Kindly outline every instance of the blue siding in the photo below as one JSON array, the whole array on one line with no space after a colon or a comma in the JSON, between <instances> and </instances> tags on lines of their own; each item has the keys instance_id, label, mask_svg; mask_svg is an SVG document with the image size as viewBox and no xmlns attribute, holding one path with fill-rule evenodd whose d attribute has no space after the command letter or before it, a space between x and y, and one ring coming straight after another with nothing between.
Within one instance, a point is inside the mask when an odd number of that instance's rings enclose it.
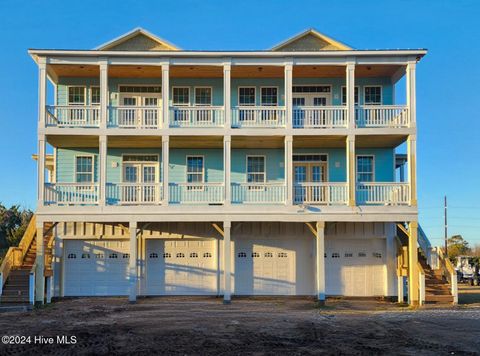
<instances>
[{"instance_id":1,"label":"blue siding","mask_svg":"<svg viewBox=\"0 0 480 356\"><path fill-rule=\"evenodd\" d=\"M395 181L394 162L395 164L395 150L391 148L372 148L368 149L357 149L356 152L357 155L374 155L374 159L375 179L376 182L391 182Z\"/></svg>"},{"instance_id":2,"label":"blue siding","mask_svg":"<svg viewBox=\"0 0 480 356\"><path fill-rule=\"evenodd\" d=\"M284 181L285 174L284 173L284 149L233 149L231 156L231 165L232 169L231 174L231 179L232 183L243 183L247 182L247 176L246 174L247 170L246 163L248 155L262 155L266 156L266 182L280 182Z\"/></svg>"},{"instance_id":3,"label":"blue siding","mask_svg":"<svg viewBox=\"0 0 480 356\"><path fill-rule=\"evenodd\" d=\"M196 155L204 156L204 162L205 182L215 183L219 183L223 182L223 149L170 149L169 176L169 180L173 183L186 183L186 160L188 155Z\"/></svg>"},{"instance_id":4,"label":"blue siding","mask_svg":"<svg viewBox=\"0 0 480 356\"><path fill-rule=\"evenodd\" d=\"M63 148L58 148L56 154L56 181L60 183L72 183L76 182L75 171L76 169L75 164L76 160L75 157L77 156L94 155L94 181L97 182L98 180L98 148L73 149Z\"/></svg>"},{"instance_id":5,"label":"blue siding","mask_svg":"<svg viewBox=\"0 0 480 356\"><path fill-rule=\"evenodd\" d=\"M112 183L118 183L122 182L123 178L122 165L122 154L154 154L158 155L159 159L159 175L161 170L161 149L159 148L141 149L129 148L114 148L108 149L107 164L107 182Z\"/></svg>"},{"instance_id":6,"label":"blue siding","mask_svg":"<svg viewBox=\"0 0 480 356\"><path fill-rule=\"evenodd\" d=\"M232 78L231 83L231 103L232 107L238 106L238 88L246 86L256 88L256 105L259 106L261 105L261 87L278 87L278 105L283 107L284 103L284 79L282 78Z\"/></svg>"},{"instance_id":7,"label":"blue siding","mask_svg":"<svg viewBox=\"0 0 480 356\"><path fill-rule=\"evenodd\" d=\"M294 153L328 154L328 180L332 182L346 182L346 149L324 148L307 148L303 149L294 149Z\"/></svg>"}]
</instances>

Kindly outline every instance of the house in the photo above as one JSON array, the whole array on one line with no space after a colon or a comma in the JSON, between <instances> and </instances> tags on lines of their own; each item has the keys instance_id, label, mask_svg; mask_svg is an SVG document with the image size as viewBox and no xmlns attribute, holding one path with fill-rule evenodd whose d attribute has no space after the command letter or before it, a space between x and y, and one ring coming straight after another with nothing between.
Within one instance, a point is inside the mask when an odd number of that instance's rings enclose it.
<instances>
[{"instance_id":1,"label":"house","mask_svg":"<svg viewBox=\"0 0 480 356\"><path fill-rule=\"evenodd\" d=\"M136 29L92 50L28 50L39 70L38 173L38 207L28 240L41 241L25 269L34 274L35 290L30 282L29 297L41 302L52 297L125 295L133 302L139 296L168 295L220 295L227 304L233 295L310 295L323 302L326 296L381 296L402 299L408 284L408 301L413 305L425 302L425 279L429 280L432 250L426 237L418 233L416 153L416 66L427 50L356 50L315 30L306 31L267 50L241 51L186 51L143 29ZM396 103L396 92L400 79L406 79L406 101ZM47 152L52 152L49 178L45 176ZM399 146L407 143L407 155L395 155ZM442 300L454 301L448 290Z\"/></svg>"}]
</instances>

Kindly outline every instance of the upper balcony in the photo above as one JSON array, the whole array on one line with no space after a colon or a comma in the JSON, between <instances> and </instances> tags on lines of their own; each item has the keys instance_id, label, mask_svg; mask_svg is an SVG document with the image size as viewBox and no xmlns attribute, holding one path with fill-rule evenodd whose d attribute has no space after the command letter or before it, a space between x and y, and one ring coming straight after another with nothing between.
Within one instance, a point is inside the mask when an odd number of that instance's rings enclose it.
<instances>
[{"instance_id":1,"label":"upper balcony","mask_svg":"<svg viewBox=\"0 0 480 356\"><path fill-rule=\"evenodd\" d=\"M404 75L406 67L401 65L377 65L337 66L327 65L259 66L240 65L236 66L172 65L167 67L147 65L125 66L111 65L102 70L96 65L70 65L48 64L47 68L55 85L55 100L44 108L44 124L40 121L40 128L85 129L119 129L128 132L137 129L157 130L162 129L204 128L217 129L293 129L296 135L304 130L317 129L320 135L323 129L373 129L377 128L396 129L415 128L415 123L412 114L412 99L407 100L407 104L396 104L395 85Z\"/></svg>"}]
</instances>

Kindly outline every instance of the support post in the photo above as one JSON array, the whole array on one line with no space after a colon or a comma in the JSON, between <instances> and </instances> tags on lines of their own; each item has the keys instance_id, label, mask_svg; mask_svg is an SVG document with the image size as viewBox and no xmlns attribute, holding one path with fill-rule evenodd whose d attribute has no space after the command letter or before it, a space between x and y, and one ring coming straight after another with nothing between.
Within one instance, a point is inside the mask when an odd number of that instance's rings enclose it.
<instances>
[{"instance_id":1,"label":"support post","mask_svg":"<svg viewBox=\"0 0 480 356\"><path fill-rule=\"evenodd\" d=\"M163 176L162 181L163 201L163 205L169 205L169 136L162 136L162 170Z\"/></svg>"},{"instance_id":2,"label":"support post","mask_svg":"<svg viewBox=\"0 0 480 356\"><path fill-rule=\"evenodd\" d=\"M163 128L168 128L169 126L169 64L162 64L162 106Z\"/></svg>"},{"instance_id":3,"label":"support post","mask_svg":"<svg viewBox=\"0 0 480 356\"><path fill-rule=\"evenodd\" d=\"M325 232L325 221L319 221L316 225L316 288L316 295L319 302L322 303L325 301L325 296L326 292L325 285L325 258L324 260L325 252L325 244L324 240Z\"/></svg>"},{"instance_id":4,"label":"support post","mask_svg":"<svg viewBox=\"0 0 480 356\"><path fill-rule=\"evenodd\" d=\"M231 100L231 66L230 62L224 64L223 69L223 80L224 78L223 84L224 106L225 128L231 129L232 123L231 119L232 115Z\"/></svg>"},{"instance_id":5,"label":"support post","mask_svg":"<svg viewBox=\"0 0 480 356\"><path fill-rule=\"evenodd\" d=\"M415 76L416 70L416 60L407 62L406 75L406 86L407 92L406 99L408 110L409 117L410 121L410 127L416 127L416 74Z\"/></svg>"},{"instance_id":6,"label":"support post","mask_svg":"<svg viewBox=\"0 0 480 356\"><path fill-rule=\"evenodd\" d=\"M353 129L356 125L355 120L355 62L348 62L346 66L346 91L347 95L346 99L347 111L347 118L348 120L347 125L349 129Z\"/></svg>"},{"instance_id":7,"label":"support post","mask_svg":"<svg viewBox=\"0 0 480 356\"><path fill-rule=\"evenodd\" d=\"M108 117L109 96L108 83L108 63L107 59L103 59L100 63L100 122L99 124L101 129L107 129Z\"/></svg>"},{"instance_id":8,"label":"support post","mask_svg":"<svg viewBox=\"0 0 480 356\"><path fill-rule=\"evenodd\" d=\"M106 196L107 166L107 136L103 135L99 137L99 196L99 206L105 206L107 198Z\"/></svg>"},{"instance_id":9,"label":"support post","mask_svg":"<svg viewBox=\"0 0 480 356\"><path fill-rule=\"evenodd\" d=\"M398 303L404 303L404 277L400 275L401 276L397 276L397 283L398 299Z\"/></svg>"},{"instance_id":10,"label":"support post","mask_svg":"<svg viewBox=\"0 0 480 356\"><path fill-rule=\"evenodd\" d=\"M137 264L137 222L129 222L130 244L130 248L129 271L129 302L133 303L136 302L137 292L137 272L136 268Z\"/></svg>"},{"instance_id":11,"label":"support post","mask_svg":"<svg viewBox=\"0 0 480 356\"><path fill-rule=\"evenodd\" d=\"M36 231L36 255L35 286L35 302L37 303L44 304L45 288L45 283L44 270L45 266L44 243L43 233L44 231L43 226L43 222L37 220Z\"/></svg>"},{"instance_id":12,"label":"support post","mask_svg":"<svg viewBox=\"0 0 480 356\"><path fill-rule=\"evenodd\" d=\"M356 172L355 139L355 135L348 135L346 140L347 170L348 199L348 205L353 208L356 204Z\"/></svg>"},{"instance_id":13,"label":"support post","mask_svg":"<svg viewBox=\"0 0 480 356\"><path fill-rule=\"evenodd\" d=\"M223 299L224 304L230 304L231 300L231 260L232 256L231 249L231 221L224 221L223 227L224 231L223 257L224 265L224 301Z\"/></svg>"},{"instance_id":14,"label":"support post","mask_svg":"<svg viewBox=\"0 0 480 356\"><path fill-rule=\"evenodd\" d=\"M38 207L44 206L45 192L45 168L46 146L46 139L44 134L38 134L38 164L37 169L38 167L37 195L38 193L37 199L37 203Z\"/></svg>"},{"instance_id":15,"label":"support post","mask_svg":"<svg viewBox=\"0 0 480 356\"><path fill-rule=\"evenodd\" d=\"M285 152L285 167L284 169L286 189L286 195L285 204L290 207L293 203L293 138L290 134L290 136L285 136L285 142L284 146Z\"/></svg>"},{"instance_id":16,"label":"support post","mask_svg":"<svg viewBox=\"0 0 480 356\"><path fill-rule=\"evenodd\" d=\"M38 125L39 128L45 128L46 124L46 116L47 94L47 66L45 57L39 57L38 60L39 75L39 79L38 96L39 96L38 117L39 122Z\"/></svg>"},{"instance_id":17,"label":"support post","mask_svg":"<svg viewBox=\"0 0 480 356\"><path fill-rule=\"evenodd\" d=\"M418 224L415 220L409 223L408 252L408 285L409 303L412 305L419 305L419 273L417 264L418 262L418 246L417 242L418 238Z\"/></svg>"},{"instance_id":18,"label":"support post","mask_svg":"<svg viewBox=\"0 0 480 356\"><path fill-rule=\"evenodd\" d=\"M409 198L411 206L417 206L417 185L416 162L416 135L409 135L407 141L408 166L408 179L410 187L410 196Z\"/></svg>"},{"instance_id":19,"label":"support post","mask_svg":"<svg viewBox=\"0 0 480 356\"><path fill-rule=\"evenodd\" d=\"M293 63L286 63L284 69L284 79L285 83L284 84L285 88L284 89L285 95L284 95L286 114L286 127L290 129L293 128L293 109L292 104L293 104L292 100L293 94Z\"/></svg>"},{"instance_id":20,"label":"support post","mask_svg":"<svg viewBox=\"0 0 480 356\"><path fill-rule=\"evenodd\" d=\"M224 205L226 206L231 205L231 136L224 136L224 185L225 183L224 192L225 193L224 200Z\"/></svg>"}]
</instances>

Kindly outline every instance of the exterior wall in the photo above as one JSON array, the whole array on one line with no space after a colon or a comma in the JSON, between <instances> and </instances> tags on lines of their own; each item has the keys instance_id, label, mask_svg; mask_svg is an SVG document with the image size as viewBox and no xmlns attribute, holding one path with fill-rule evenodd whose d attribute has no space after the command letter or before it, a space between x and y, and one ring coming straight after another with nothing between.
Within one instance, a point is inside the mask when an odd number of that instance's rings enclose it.
<instances>
[{"instance_id":1,"label":"exterior wall","mask_svg":"<svg viewBox=\"0 0 480 356\"><path fill-rule=\"evenodd\" d=\"M170 149L169 176L169 181L173 183L182 183L186 182L186 165L187 155L204 156L204 176L205 182L218 183L223 182L223 150L219 149Z\"/></svg>"},{"instance_id":2,"label":"exterior wall","mask_svg":"<svg viewBox=\"0 0 480 356\"><path fill-rule=\"evenodd\" d=\"M265 156L266 164L266 182L283 182L285 177L284 158L284 149L232 149L232 161L231 165L232 169L231 174L231 181L234 183L242 183L247 182L247 178L246 174L247 170L247 155L261 155Z\"/></svg>"}]
</instances>

